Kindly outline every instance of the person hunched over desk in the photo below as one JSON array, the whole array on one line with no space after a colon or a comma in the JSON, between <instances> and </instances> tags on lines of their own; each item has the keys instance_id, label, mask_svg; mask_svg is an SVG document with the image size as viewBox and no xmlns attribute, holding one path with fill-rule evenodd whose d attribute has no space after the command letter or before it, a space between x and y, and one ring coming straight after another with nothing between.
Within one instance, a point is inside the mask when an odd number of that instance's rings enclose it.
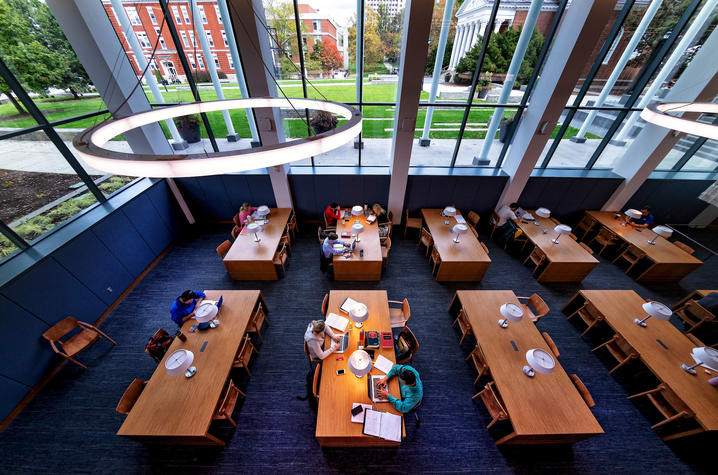
<instances>
[{"instance_id":1,"label":"person hunched over desk","mask_svg":"<svg viewBox=\"0 0 718 475\"><path fill-rule=\"evenodd\" d=\"M380 388L377 394L381 397L386 397L395 409L403 413L410 412L421 400L423 396L423 387L418 372L412 367L408 365L394 365L387 375L378 381ZM401 399L397 399L388 393L387 384L388 380L397 375L399 376L400 390Z\"/></svg>"},{"instance_id":2,"label":"person hunched over desk","mask_svg":"<svg viewBox=\"0 0 718 475\"><path fill-rule=\"evenodd\" d=\"M185 321L194 316L196 307L206 298L205 292L199 291L185 290L181 295L177 297L170 310L172 320L180 327L182 326Z\"/></svg>"},{"instance_id":3,"label":"person hunched over desk","mask_svg":"<svg viewBox=\"0 0 718 475\"><path fill-rule=\"evenodd\" d=\"M304 339L307 344L308 349L312 359L317 359L322 360L335 351L338 346L336 342L340 340L339 336L334 334L330 327L326 325L324 321L320 320L315 320L310 322L304 334ZM322 349L325 339L325 333L334 341L328 350L324 350Z\"/></svg>"}]
</instances>

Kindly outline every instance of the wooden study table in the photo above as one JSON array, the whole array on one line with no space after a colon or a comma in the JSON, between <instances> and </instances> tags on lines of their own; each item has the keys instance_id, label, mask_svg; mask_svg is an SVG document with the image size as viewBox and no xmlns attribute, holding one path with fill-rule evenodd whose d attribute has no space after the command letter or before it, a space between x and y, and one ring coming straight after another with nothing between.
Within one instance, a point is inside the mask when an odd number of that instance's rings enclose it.
<instances>
[{"instance_id":1,"label":"wooden study table","mask_svg":"<svg viewBox=\"0 0 718 475\"><path fill-rule=\"evenodd\" d=\"M671 389L690 408L701 428L667 436L664 441L701 432L718 430L718 390L707 382L709 378L716 376L714 371L710 376L698 367L696 375L692 375L681 369L681 363L695 364L690 352L696 345L668 321L651 318L646 321L647 327L642 327L633 322L635 318L644 318L646 314L641 307L645 300L632 290L580 290L561 310L568 315L589 300L603 316L610 327L624 338L636 351L643 362L654 375Z\"/></svg>"},{"instance_id":2,"label":"wooden study table","mask_svg":"<svg viewBox=\"0 0 718 475\"><path fill-rule=\"evenodd\" d=\"M207 299L216 300L223 295L223 304L219 313L220 325L216 328L190 333L189 328L198 322L190 318L181 328L188 341L184 342L176 337L120 428L116 434L144 442L177 445L226 445L223 441L209 433L210 424L220 397L228 379L234 359L244 335L248 321L253 311L260 302L267 311L266 304L259 290L206 290ZM187 379L184 375L168 376L164 364L166 358L178 349L189 349L194 355L193 366L197 367L197 374Z\"/></svg>"},{"instance_id":3,"label":"wooden study table","mask_svg":"<svg viewBox=\"0 0 718 475\"><path fill-rule=\"evenodd\" d=\"M333 354L322 360L321 378L317 416L316 437L321 446L363 447L368 446L396 446L400 443L362 434L363 424L351 422L352 403L362 403L371 404L368 394L367 377L356 378L348 369L348 359L357 348L359 336L359 329L349 325L346 330L351 332L351 338L347 350L342 354ZM387 293L383 290L369 291L347 291L331 290L327 310L346 317L339 309L344 300L348 297L367 305L369 312L369 319L363 323L363 330L391 331ZM375 408L380 411L401 415L390 403L376 403ZM381 355L395 362L394 348L375 350L375 358ZM389 393L400 398L398 377L394 377L389 382ZM370 375L383 375L382 371L372 368ZM340 375L336 374L337 369L344 369L346 374ZM328 337L324 348L332 343ZM402 438L406 428L402 427ZM340 355L343 359L337 360Z\"/></svg>"},{"instance_id":4,"label":"wooden study table","mask_svg":"<svg viewBox=\"0 0 718 475\"><path fill-rule=\"evenodd\" d=\"M255 242L255 234L238 235L231 247L223 259L226 269L233 280L278 280L278 275L273 260L276 251L280 240L286 229L291 210L290 208L271 208L268 218L270 222L263 225L264 231L257 234L261 239L260 243Z\"/></svg>"},{"instance_id":5,"label":"wooden study table","mask_svg":"<svg viewBox=\"0 0 718 475\"><path fill-rule=\"evenodd\" d=\"M615 219L616 213L603 211L586 211L588 215L595 219L603 226L609 229L621 238L624 242L634 245L646 253L646 257L651 263L649 267L637 277L635 281L654 282L677 282L701 265L702 261L685 252L664 238L656 235L648 228L638 229L631 226L621 226L620 222L624 222L623 218L619 220ZM655 245L648 244L648 240L653 240L655 236Z\"/></svg>"},{"instance_id":6,"label":"wooden study table","mask_svg":"<svg viewBox=\"0 0 718 475\"><path fill-rule=\"evenodd\" d=\"M687 301L692 299L699 300L709 294L714 292L718 292L718 290L695 290L687 296L674 305L671 309L675 311L677 309L684 305Z\"/></svg>"},{"instance_id":7,"label":"wooden study table","mask_svg":"<svg viewBox=\"0 0 718 475\"><path fill-rule=\"evenodd\" d=\"M462 306L471 324L474 335L481 348L512 425L514 432L496 441L497 445L506 444L543 444L570 443L603 433L602 429L571 380L556 357L556 365L552 373L547 375L537 373L532 379L521 371L526 364L526 352L536 347L552 353L536 326L525 316L518 322L510 322L507 328L500 327L497 322L502 318L499 309L502 304L510 302L520 304L512 290L483 291L460 290L455 293L449 311L456 315Z\"/></svg>"},{"instance_id":8,"label":"wooden study table","mask_svg":"<svg viewBox=\"0 0 718 475\"><path fill-rule=\"evenodd\" d=\"M355 221L360 221L364 226L364 231L359 235L359 240L351 258L347 259L342 255L335 255L333 259L335 280L342 281L381 281L382 261L381 246L377 221L369 223L364 215L359 216L350 216L348 222L341 218L337 220L336 231L341 241L352 242L353 238L341 237L342 232L352 233L351 228ZM363 257L360 257L360 250L363 250Z\"/></svg>"},{"instance_id":9,"label":"wooden study table","mask_svg":"<svg viewBox=\"0 0 718 475\"><path fill-rule=\"evenodd\" d=\"M534 216L534 221L526 221L519 219L515 221L520 228L531 242L545 253L548 263L536 279L540 282L581 282L598 264L598 260L576 242L568 236L560 237L558 245L552 242L557 233L553 230L556 225L551 219L538 217L533 210L528 212Z\"/></svg>"},{"instance_id":10,"label":"wooden study table","mask_svg":"<svg viewBox=\"0 0 718 475\"><path fill-rule=\"evenodd\" d=\"M422 209L422 215L433 238L434 246L439 253L441 260L436 278L437 281L471 281L476 282L481 281L491 263L491 259L470 230L460 236L460 242L456 243L452 240L457 236L451 231L458 221L453 217L444 217L440 215L441 209ZM445 220L449 220L449 225L444 224ZM471 225L466 223L467 227Z\"/></svg>"}]
</instances>

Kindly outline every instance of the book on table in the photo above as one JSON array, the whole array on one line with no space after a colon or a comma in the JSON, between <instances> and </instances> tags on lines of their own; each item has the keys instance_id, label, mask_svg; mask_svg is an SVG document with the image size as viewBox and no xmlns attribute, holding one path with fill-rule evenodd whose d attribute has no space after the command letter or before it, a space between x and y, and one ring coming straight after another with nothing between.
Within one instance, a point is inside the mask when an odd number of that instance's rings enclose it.
<instances>
[{"instance_id":1,"label":"book on table","mask_svg":"<svg viewBox=\"0 0 718 475\"><path fill-rule=\"evenodd\" d=\"M350 310L350 309L359 304L360 303L350 298L346 298L342 304L341 305L339 309L341 311L348 314Z\"/></svg>"},{"instance_id":2,"label":"book on table","mask_svg":"<svg viewBox=\"0 0 718 475\"><path fill-rule=\"evenodd\" d=\"M376 411L372 409L365 409L364 416L363 434L377 437L396 442L401 442L402 422L402 417L398 415L386 412Z\"/></svg>"},{"instance_id":3,"label":"book on table","mask_svg":"<svg viewBox=\"0 0 718 475\"><path fill-rule=\"evenodd\" d=\"M333 328L337 329L339 331L345 331L349 322L347 318L343 317L332 312L330 312L326 318L325 323Z\"/></svg>"}]
</instances>

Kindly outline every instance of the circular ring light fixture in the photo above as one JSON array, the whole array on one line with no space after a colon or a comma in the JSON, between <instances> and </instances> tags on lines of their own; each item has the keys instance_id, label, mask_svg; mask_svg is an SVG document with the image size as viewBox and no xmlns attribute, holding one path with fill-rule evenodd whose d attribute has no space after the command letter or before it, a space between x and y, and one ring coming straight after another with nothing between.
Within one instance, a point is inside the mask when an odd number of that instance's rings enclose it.
<instances>
[{"instance_id":1,"label":"circular ring light fixture","mask_svg":"<svg viewBox=\"0 0 718 475\"><path fill-rule=\"evenodd\" d=\"M718 140L718 125L704 123L680 117L676 117L668 114L668 112L680 113L687 112L708 113L713 114L718 113L718 103L656 103L648 105L640 114L640 117L646 121L660 126L678 131L711 139Z\"/></svg>"},{"instance_id":2,"label":"circular ring light fixture","mask_svg":"<svg viewBox=\"0 0 718 475\"><path fill-rule=\"evenodd\" d=\"M361 113L353 107L337 102L300 98L292 99L265 97L201 102L160 108L93 126L76 135L72 144L88 166L108 173L144 177L165 178L203 176L245 171L285 164L330 151L350 141L361 132ZM257 148L207 153L161 155L124 153L103 148L108 141L125 132L142 126L167 119L199 113L234 109L273 108L277 107L320 110L336 114L348 122L332 130L313 136ZM268 130L272 125L259 122L260 129Z\"/></svg>"}]
</instances>

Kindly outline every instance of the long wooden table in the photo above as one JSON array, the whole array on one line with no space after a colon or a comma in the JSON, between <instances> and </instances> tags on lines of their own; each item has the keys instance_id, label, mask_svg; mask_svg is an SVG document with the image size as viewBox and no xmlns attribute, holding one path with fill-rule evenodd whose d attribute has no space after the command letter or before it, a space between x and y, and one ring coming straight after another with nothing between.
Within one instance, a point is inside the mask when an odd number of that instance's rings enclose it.
<instances>
[{"instance_id":1,"label":"long wooden table","mask_svg":"<svg viewBox=\"0 0 718 475\"><path fill-rule=\"evenodd\" d=\"M236 353L244 336L248 321L253 311L260 302L267 311L266 304L259 290L206 290L207 298L214 300L223 295L223 304L219 313L220 325L216 328L190 333L189 328L198 322L190 318L181 329L188 339L185 343L176 337L119 430L116 434L151 443L194 445L225 445L223 441L208 432L215 409L229 376ZM184 375L168 376L164 364L166 358L179 348L192 351L194 355L193 366L197 367L197 374L187 379Z\"/></svg>"},{"instance_id":2,"label":"long wooden table","mask_svg":"<svg viewBox=\"0 0 718 475\"><path fill-rule=\"evenodd\" d=\"M352 403L362 403L371 404L368 394L367 377L356 378L348 369L348 359L357 348L359 336L359 329L350 326L346 330L351 332L350 344L344 354L338 355L329 355L322 363L316 431L316 438L321 446L339 446L352 447L375 446L396 446L398 443L362 434L363 424L351 422ZM368 305L369 317L362 327L364 330L391 331L387 293L383 290L369 291L350 290L346 291L331 290L327 310L342 316L339 307L347 297ZM390 403L376 403L375 408L380 411L401 415ZM381 355L395 362L396 360L393 348L375 350L375 357ZM396 397L400 397L398 380L395 376L389 382L389 392ZM381 371L373 367L370 374L383 375ZM344 369L346 374L340 375L336 374L337 369ZM325 345L331 344L328 337ZM343 359L337 360L340 355Z\"/></svg>"},{"instance_id":3,"label":"long wooden table","mask_svg":"<svg viewBox=\"0 0 718 475\"><path fill-rule=\"evenodd\" d=\"M603 226L609 229L621 238L624 242L634 245L646 254L646 259L651 263L636 279L637 281L652 282L677 282L701 265L702 261L687 253L662 237L656 235L649 229L635 228L631 226L622 226L623 219L617 220L614 212L598 211L587 211L587 214L595 219ZM648 244L648 240L652 240L656 236L655 245Z\"/></svg>"},{"instance_id":4,"label":"long wooden table","mask_svg":"<svg viewBox=\"0 0 718 475\"><path fill-rule=\"evenodd\" d=\"M707 382L715 373L707 374L700 368L694 376L681 369L681 363L694 364L691 354L695 344L669 322L651 318L646 321L647 327L642 327L633 322L635 318L644 318L646 314L641 307L645 300L632 290L581 290L564 306L563 312L568 315L589 300L603 316L612 329L623 337L638 353L642 361L657 378L666 385L694 412L696 420L702 428L668 436L663 439L668 440L694 434L698 432L718 430L718 390Z\"/></svg>"},{"instance_id":5,"label":"long wooden table","mask_svg":"<svg viewBox=\"0 0 718 475\"><path fill-rule=\"evenodd\" d=\"M436 248L441 258L441 263L436 277L436 281L481 281L492 261L477 239L470 231L462 235L458 244L452 240L457 236L451 231L458 221L453 217L444 217L440 215L441 209L422 209L423 218L432 236ZM448 225L443 223L449 221Z\"/></svg>"},{"instance_id":6,"label":"long wooden table","mask_svg":"<svg viewBox=\"0 0 718 475\"><path fill-rule=\"evenodd\" d=\"M696 290L691 293L682 299L671 308L674 311L684 305L687 301L692 299L699 300L709 294L714 292L718 292L718 290L708 290L702 289L700 290Z\"/></svg>"},{"instance_id":7,"label":"long wooden table","mask_svg":"<svg viewBox=\"0 0 718 475\"><path fill-rule=\"evenodd\" d=\"M359 220L363 224L365 229L359 236L360 240L352 254L351 258L347 259L342 255L335 255L333 259L335 280L344 281L381 281L382 261L382 253L377 220L370 224L365 217L362 215L357 217L351 215L348 221L340 218L337 222L337 233L342 241L351 242L352 238L341 237L342 232L352 233L351 228L355 221ZM362 249L364 256L359 256Z\"/></svg>"},{"instance_id":8,"label":"long wooden table","mask_svg":"<svg viewBox=\"0 0 718 475\"><path fill-rule=\"evenodd\" d=\"M531 242L546 254L548 263L537 277L538 282L581 282L598 264L598 260L576 242L568 236L561 237L558 245L552 242L557 233L553 230L556 225L551 219L537 216L534 211L529 211L534 217L534 222L525 221L521 219L515 220L517 224Z\"/></svg>"},{"instance_id":9,"label":"long wooden table","mask_svg":"<svg viewBox=\"0 0 718 475\"><path fill-rule=\"evenodd\" d=\"M273 259L281 238L285 231L291 211L291 208L271 208L268 218L270 222L263 225L264 231L257 234L262 240L257 244L254 234L238 235L228 252L223 259L227 271L234 280L278 280L278 274Z\"/></svg>"},{"instance_id":10,"label":"long wooden table","mask_svg":"<svg viewBox=\"0 0 718 475\"><path fill-rule=\"evenodd\" d=\"M462 306L471 324L474 335L482 350L499 393L503 400L513 428L512 433L498 440L496 444L541 444L572 443L604 432L556 357L554 372L547 375L537 373L532 379L521 371L526 364L526 352L531 349L538 348L551 352L545 341L533 323L526 316L518 322L511 322L507 328L500 327L497 322L501 317L499 309L502 304L510 302L520 304L512 290L481 291L461 290L456 292L449 309L455 315Z\"/></svg>"}]
</instances>

